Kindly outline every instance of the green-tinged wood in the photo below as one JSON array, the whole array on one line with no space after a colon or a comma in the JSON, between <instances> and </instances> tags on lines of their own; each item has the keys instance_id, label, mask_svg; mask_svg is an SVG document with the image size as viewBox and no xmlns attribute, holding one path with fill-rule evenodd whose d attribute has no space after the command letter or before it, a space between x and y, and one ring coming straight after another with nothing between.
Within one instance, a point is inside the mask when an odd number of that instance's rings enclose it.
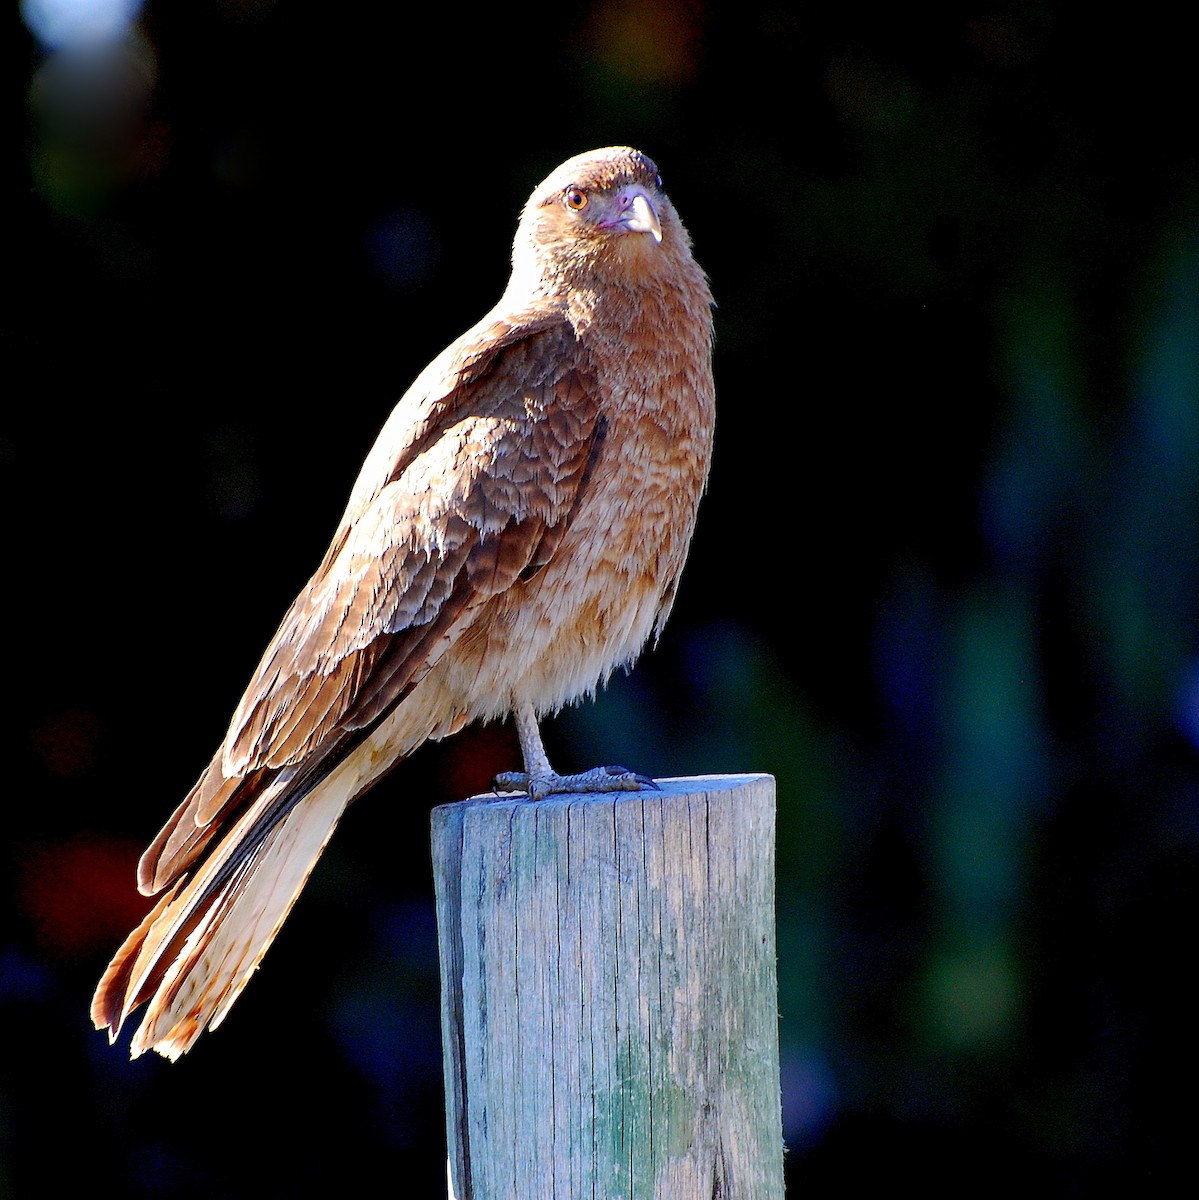
<instances>
[{"instance_id":1,"label":"green-tinged wood","mask_svg":"<svg viewBox=\"0 0 1199 1200\"><path fill-rule=\"evenodd\" d=\"M662 792L553 797L537 803L486 796L434 810L433 843L442 962L443 1031L451 1175L457 1200L776 1200L783 1195L774 914L774 781L768 776L718 776L661 781Z\"/></svg>"}]
</instances>

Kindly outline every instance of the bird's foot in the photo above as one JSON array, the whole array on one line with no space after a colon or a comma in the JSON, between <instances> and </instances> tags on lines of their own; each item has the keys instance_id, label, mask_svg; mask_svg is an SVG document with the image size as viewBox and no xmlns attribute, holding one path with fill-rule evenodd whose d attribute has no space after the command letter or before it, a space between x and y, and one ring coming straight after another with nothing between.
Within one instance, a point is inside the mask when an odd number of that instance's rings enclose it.
<instances>
[{"instance_id":1,"label":"bird's foot","mask_svg":"<svg viewBox=\"0 0 1199 1200\"><path fill-rule=\"evenodd\" d=\"M532 774L525 772L509 772L496 775L494 782L495 791L505 793L526 792L532 800L540 800L550 795L572 793L604 793L622 791L661 790L653 779L619 766L596 767L580 774L561 776L552 772Z\"/></svg>"}]
</instances>

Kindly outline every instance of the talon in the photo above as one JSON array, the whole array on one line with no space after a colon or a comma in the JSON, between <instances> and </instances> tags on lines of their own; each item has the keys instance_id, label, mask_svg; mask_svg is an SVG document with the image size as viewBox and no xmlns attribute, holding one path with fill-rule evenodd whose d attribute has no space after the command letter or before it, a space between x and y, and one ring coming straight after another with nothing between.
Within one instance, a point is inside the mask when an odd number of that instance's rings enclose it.
<instances>
[{"instance_id":1,"label":"talon","mask_svg":"<svg viewBox=\"0 0 1199 1200\"><path fill-rule=\"evenodd\" d=\"M507 793L528 791L530 782L527 774L519 772L504 772L496 775L492 782L493 790L498 793Z\"/></svg>"},{"instance_id":2,"label":"talon","mask_svg":"<svg viewBox=\"0 0 1199 1200\"><path fill-rule=\"evenodd\" d=\"M620 766L601 766L582 773L562 776L553 771L546 756L533 708L527 704L517 704L512 711L520 743L526 771L501 773L495 777L494 786L497 792L527 792L531 799L539 800L553 794L588 793L603 793L616 791L661 790L651 778Z\"/></svg>"}]
</instances>

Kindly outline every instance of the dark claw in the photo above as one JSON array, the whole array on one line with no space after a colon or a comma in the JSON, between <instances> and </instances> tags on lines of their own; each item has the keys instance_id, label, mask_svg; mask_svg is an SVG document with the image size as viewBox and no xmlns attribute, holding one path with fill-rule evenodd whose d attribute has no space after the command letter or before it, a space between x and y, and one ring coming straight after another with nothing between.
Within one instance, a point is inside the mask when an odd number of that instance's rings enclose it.
<instances>
[{"instance_id":1,"label":"dark claw","mask_svg":"<svg viewBox=\"0 0 1199 1200\"><path fill-rule=\"evenodd\" d=\"M649 789L658 791L662 790L654 779L643 774L634 772L624 767L615 766L605 768L607 773L615 776L626 775L631 775L636 779L641 788Z\"/></svg>"}]
</instances>

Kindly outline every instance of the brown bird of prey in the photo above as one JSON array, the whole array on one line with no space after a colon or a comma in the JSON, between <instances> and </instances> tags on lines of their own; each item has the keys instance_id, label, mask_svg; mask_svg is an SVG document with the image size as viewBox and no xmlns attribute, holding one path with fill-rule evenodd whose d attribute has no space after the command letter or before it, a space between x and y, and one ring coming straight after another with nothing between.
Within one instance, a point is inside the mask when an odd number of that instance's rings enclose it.
<instances>
[{"instance_id":1,"label":"brown bird of prey","mask_svg":"<svg viewBox=\"0 0 1199 1200\"><path fill-rule=\"evenodd\" d=\"M547 762L536 720L589 693L659 632L672 605L709 467L714 421L710 290L652 160L631 148L614 147L572 157L536 188L522 212L514 243L511 280L497 306L428 365L397 405L365 462L331 546L276 632L209 766L139 861L138 889L160 900L115 956L96 990L91 1017L114 1038L132 1009L149 1004L130 1050L179 1057L205 1027L218 1025L264 956L348 803L427 739L449 736L470 721L514 716L526 770L500 776L496 786L540 798L556 792L635 790L652 782L618 767L558 777Z\"/></svg>"}]
</instances>

